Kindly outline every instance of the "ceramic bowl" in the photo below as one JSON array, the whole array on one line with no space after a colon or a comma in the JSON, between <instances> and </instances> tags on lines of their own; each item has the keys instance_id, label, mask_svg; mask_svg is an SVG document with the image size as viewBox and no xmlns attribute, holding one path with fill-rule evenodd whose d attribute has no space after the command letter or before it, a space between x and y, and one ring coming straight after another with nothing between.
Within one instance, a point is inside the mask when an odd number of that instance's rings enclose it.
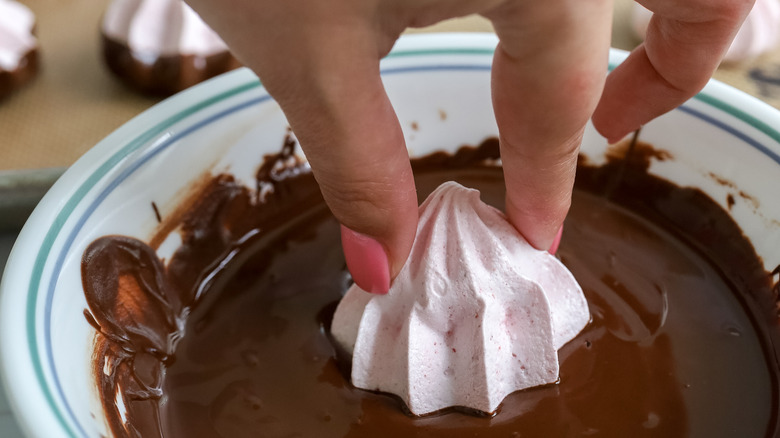
<instances>
[{"instance_id":1,"label":"ceramic bowl","mask_svg":"<svg viewBox=\"0 0 780 438\"><path fill-rule=\"evenodd\" d=\"M24 431L31 437L100 437L108 434L91 372L91 355L95 333L83 315L86 305L80 275L80 260L85 247L96 238L108 234L122 234L148 240L157 224L151 203L155 202L163 215L172 211L194 181L209 173L230 172L249 185L263 154L278 151L288 127L282 112L249 70L238 70L187 90L139 115L98 144L67 171L40 203L21 232L4 273L0 303L0 338L2 374L12 404ZM696 186L726 207L728 194L740 193L730 211L771 271L780 261L780 112L755 99L713 80L700 95L643 128L641 139L673 153L674 159L654 162L649 171L684 186ZM497 133L490 101L489 77L496 37L486 34L443 34L404 37L381 65L385 85L397 111L412 156L480 141ZM594 164L604 160L606 141L589 126L582 150ZM626 53L613 51L609 59L612 67L621 61Z\"/></svg>"}]
</instances>

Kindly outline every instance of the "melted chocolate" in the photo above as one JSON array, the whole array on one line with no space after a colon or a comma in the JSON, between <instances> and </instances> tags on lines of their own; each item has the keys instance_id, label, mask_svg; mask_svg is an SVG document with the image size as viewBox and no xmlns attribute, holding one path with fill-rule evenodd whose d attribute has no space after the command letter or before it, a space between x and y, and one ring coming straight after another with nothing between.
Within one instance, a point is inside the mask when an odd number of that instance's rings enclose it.
<instances>
[{"instance_id":1,"label":"melted chocolate","mask_svg":"<svg viewBox=\"0 0 780 438\"><path fill-rule=\"evenodd\" d=\"M84 313L100 333L96 341L94 371L111 429L117 437L468 437L547 436L654 437L774 436L778 426L778 327L772 274L765 272L750 243L724 210L698 190L680 188L646 173L650 160L672 158L643 144L613 151L606 166L594 167L582 163L559 254L583 287L594 321L560 351L561 383L510 394L493 417L475 416L452 410L424 417L410 417L396 397L356 389L349 384L349 362L337 354L327 334L336 302L351 283L340 248L338 224L328 212L312 175L292 158L292 142L279 154L268 157L258 173L258 187L252 191L225 175L214 177L176 220L184 243L165 264L147 244L127 237L109 236L97 240L87 249L81 266L89 310ZM498 156L497 142L490 139L477 148L462 148L455 154L435 154L413 161L420 201L444 180L455 180L480 190L484 201L502 208L504 195L502 170L485 162ZM116 407L116 390L122 393L125 410Z\"/></svg>"}]
</instances>

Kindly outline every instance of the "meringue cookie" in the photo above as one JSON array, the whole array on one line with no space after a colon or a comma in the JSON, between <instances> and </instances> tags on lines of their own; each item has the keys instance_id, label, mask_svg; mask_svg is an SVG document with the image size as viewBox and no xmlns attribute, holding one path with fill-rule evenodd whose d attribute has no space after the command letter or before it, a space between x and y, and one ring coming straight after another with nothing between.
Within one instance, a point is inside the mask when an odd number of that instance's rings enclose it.
<instances>
[{"instance_id":1,"label":"meringue cookie","mask_svg":"<svg viewBox=\"0 0 780 438\"><path fill-rule=\"evenodd\" d=\"M129 47L139 58L148 57L148 64L153 63L159 56L193 55L208 56L228 51L227 46L222 40L200 17L197 13L181 0L114 0L109 6L103 18L102 29L104 35Z\"/></svg>"},{"instance_id":2,"label":"meringue cookie","mask_svg":"<svg viewBox=\"0 0 780 438\"><path fill-rule=\"evenodd\" d=\"M780 41L780 0L756 0L753 7L724 57L724 61L733 62L744 61L758 56L774 48ZM651 18L653 13L635 2L632 17L632 23L634 31L638 37L644 39Z\"/></svg>"},{"instance_id":3,"label":"meringue cookie","mask_svg":"<svg viewBox=\"0 0 780 438\"><path fill-rule=\"evenodd\" d=\"M13 0L0 0L0 71L13 71L18 69L23 59L32 51L37 49L37 40L33 34L35 23L34 14L25 6Z\"/></svg>"},{"instance_id":4,"label":"meringue cookie","mask_svg":"<svg viewBox=\"0 0 780 438\"><path fill-rule=\"evenodd\" d=\"M436 189L421 206L417 236L407 262L395 280L387 295L370 295L354 285L349 289L336 310L331 329L332 336L352 357L352 382L356 387L392 393L402 398L413 415L422 415L453 406L462 406L490 413L496 410L506 395L521 389L556 382L559 370L557 350L580 332L590 319L587 303L579 286L569 271L553 256L530 246L500 211L481 202L478 192L450 181Z\"/></svg>"}]
</instances>

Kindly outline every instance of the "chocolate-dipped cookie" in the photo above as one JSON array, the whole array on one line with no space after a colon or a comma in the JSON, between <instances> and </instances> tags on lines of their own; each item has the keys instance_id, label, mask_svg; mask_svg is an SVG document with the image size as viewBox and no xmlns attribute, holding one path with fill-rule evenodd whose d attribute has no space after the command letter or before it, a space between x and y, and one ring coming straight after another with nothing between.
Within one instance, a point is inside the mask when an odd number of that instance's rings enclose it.
<instances>
[{"instance_id":1,"label":"chocolate-dipped cookie","mask_svg":"<svg viewBox=\"0 0 780 438\"><path fill-rule=\"evenodd\" d=\"M29 8L13 0L0 0L0 99L4 98L34 78L38 70L38 42L34 34L35 26L35 16Z\"/></svg>"},{"instance_id":2,"label":"chocolate-dipped cookie","mask_svg":"<svg viewBox=\"0 0 780 438\"><path fill-rule=\"evenodd\" d=\"M170 95L210 78L238 67L238 63L218 35L202 21L198 14L181 0L113 0L103 16L101 34L104 60L111 71L126 84L144 93L159 95Z\"/></svg>"}]
</instances>

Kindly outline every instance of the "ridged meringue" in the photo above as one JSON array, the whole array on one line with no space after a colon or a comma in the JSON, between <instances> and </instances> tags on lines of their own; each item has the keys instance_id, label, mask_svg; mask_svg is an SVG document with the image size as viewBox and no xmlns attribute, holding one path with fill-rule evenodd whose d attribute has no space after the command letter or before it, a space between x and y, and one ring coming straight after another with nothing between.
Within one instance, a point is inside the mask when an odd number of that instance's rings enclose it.
<instances>
[{"instance_id":1,"label":"ridged meringue","mask_svg":"<svg viewBox=\"0 0 780 438\"><path fill-rule=\"evenodd\" d=\"M477 191L449 181L436 189L421 206L417 236L409 257L387 295L371 295L354 286L349 289L336 310L331 329L332 336L352 357L352 382L356 387L392 393L403 399L413 414L422 415L453 406L462 406L490 413L495 411L506 395L518 390L554 382L558 379L558 349L578 334L589 321L590 315L584 295L571 273L553 256L530 246L500 211L483 203Z\"/></svg>"},{"instance_id":2,"label":"ridged meringue","mask_svg":"<svg viewBox=\"0 0 780 438\"><path fill-rule=\"evenodd\" d=\"M729 62L740 62L756 57L774 48L780 41L780 0L755 0L753 8L746 18L723 59ZM634 31L640 38L644 39L651 18L653 13L635 2L632 17L632 23Z\"/></svg>"}]
</instances>

